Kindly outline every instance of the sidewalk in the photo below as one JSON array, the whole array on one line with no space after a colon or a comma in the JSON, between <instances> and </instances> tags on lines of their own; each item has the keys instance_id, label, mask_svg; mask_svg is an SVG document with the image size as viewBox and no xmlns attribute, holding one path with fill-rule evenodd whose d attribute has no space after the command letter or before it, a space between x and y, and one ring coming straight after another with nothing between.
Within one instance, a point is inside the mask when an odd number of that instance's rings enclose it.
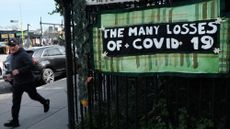
<instances>
[{"instance_id":1,"label":"sidewalk","mask_svg":"<svg viewBox=\"0 0 230 129\"><path fill-rule=\"evenodd\" d=\"M45 85L37 88L39 93L46 98L50 98L50 108L49 112L45 113L43 111L43 106L39 103L30 99L28 95L25 92L23 95L20 112L20 116L19 119L20 125L17 129L68 129L68 115L67 98L66 83L66 79L62 79L55 82L54 83ZM4 94L0 94L0 129L10 129L3 126L4 123L11 119L12 94L10 93L6 93Z\"/></svg>"}]
</instances>

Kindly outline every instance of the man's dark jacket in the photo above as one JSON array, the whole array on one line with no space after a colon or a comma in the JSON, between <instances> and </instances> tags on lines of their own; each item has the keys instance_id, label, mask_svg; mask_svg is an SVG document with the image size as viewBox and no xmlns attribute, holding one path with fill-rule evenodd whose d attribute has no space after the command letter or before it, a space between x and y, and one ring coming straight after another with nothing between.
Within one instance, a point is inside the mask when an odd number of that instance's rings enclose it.
<instances>
[{"instance_id":1,"label":"man's dark jacket","mask_svg":"<svg viewBox=\"0 0 230 129\"><path fill-rule=\"evenodd\" d=\"M12 70L17 69L19 70L19 74L14 76L13 75L14 80L13 84L16 85L20 85L32 83L34 82L34 78L32 70L33 67L32 58L23 48L19 48L19 49L16 53L12 54L11 62L11 66Z\"/></svg>"}]
</instances>

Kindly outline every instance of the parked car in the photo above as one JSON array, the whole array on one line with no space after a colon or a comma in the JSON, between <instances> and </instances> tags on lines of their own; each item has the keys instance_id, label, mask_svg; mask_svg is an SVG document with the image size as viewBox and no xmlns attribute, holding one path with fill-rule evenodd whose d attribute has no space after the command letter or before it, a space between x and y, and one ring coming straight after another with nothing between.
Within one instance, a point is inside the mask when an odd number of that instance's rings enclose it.
<instances>
[{"instance_id":1,"label":"parked car","mask_svg":"<svg viewBox=\"0 0 230 129\"><path fill-rule=\"evenodd\" d=\"M55 78L61 75L64 75L66 71L65 61L66 61L65 55L65 51L64 47L57 45L53 45L51 46L34 47L27 49L26 48L26 52L32 57L32 59L34 66L33 71L36 81L39 82L44 83L42 84L50 83L54 82ZM11 70L10 60L11 56L9 55L4 63L4 70L3 74L6 74L10 72Z\"/></svg>"},{"instance_id":2,"label":"parked car","mask_svg":"<svg viewBox=\"0 0 230 129\"><path fill-rule=\"evenodd\" d=\"M3 64L7 57L9 52L9 49L5 42L0 42L0 77L2 77L4 65Z\"/></svg>"}]
</instances>

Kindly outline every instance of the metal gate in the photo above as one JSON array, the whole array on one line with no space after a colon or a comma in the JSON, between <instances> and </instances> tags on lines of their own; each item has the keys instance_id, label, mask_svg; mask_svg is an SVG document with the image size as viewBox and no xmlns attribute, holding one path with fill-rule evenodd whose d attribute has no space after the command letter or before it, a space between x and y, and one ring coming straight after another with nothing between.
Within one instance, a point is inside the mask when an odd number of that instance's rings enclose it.
<instances>
[{"instance_id":1,"label":"metal gate","mask_svg":"<svg viewBox=\"0 0 230 129\"><path fill-rule=\"evenodd\" d=\"M166 76L152 76L132 77L128 77L112 75L107 75L100 73L94 73L94 83L88 88L89 96L89 106L84 109L81 120L81 128L90 129L201 129L225 129L229 128L229 119L230 121L229 106L230 99L229 95L230 91L229 84L229 78L190 78Z\"/></svg>"},{"instance_id":2,"label":"metal gate","mask_svg":"<svg viewBox=\"0 0 230 129\"><path fill-rule=\"evenodd\" d=\"M76 53L71 53L76 50L72 45L74 40L73 36L72 14L71 10L72 4L66 6L65 11L65 29L68 71L67 75L69 118L69 128L73 129L77 128L82 129L226 129L230 128L230 99L229 76L225 77L214 77L212 78L194 77L161 76L157 74L153 75L135 76L126 76L102 73L91 69L91 73L93 77L93 81L87 87L89 106L83 106L79 99L79 90L77 78L79 77L75 73L76 65L72 63ZM149 0L148 1L136 3L116 4L109 6L97 6L86 8L88 21L92 25L96 20L97 11L102 10L118 8L122 8L139 7L152 5L157 6L164 4L170 4L170 1L160 0L153 1Z\"/></svg>"}]
</instances>

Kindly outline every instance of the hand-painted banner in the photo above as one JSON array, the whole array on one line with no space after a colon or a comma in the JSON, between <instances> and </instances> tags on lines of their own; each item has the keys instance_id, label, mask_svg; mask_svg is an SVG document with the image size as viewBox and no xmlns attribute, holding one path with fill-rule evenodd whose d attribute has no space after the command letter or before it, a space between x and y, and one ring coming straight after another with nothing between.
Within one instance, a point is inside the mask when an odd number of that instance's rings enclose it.
<instances>
[{"instance_id":1,"label":"hand-painted banner","mask_svg":"<svg viewBox=\"0 0 230 129\"><path fill-rule=\"evenodd\" d=\"M123 27L105 28L103 32L103 50L107 55L108 57L117 56L126 56L145 55L161 53L214 53L217 48L219 48L219 43L218 39L219 31L218 31L220 27L216 20L211 20L192 22L185 22L165 24L150 24L136 25Z\"/></svg>"},{"instance_id":2,"label":"hand-painted banner","mask_svg":"<svg viewBox=\"0 0 230 129\"><path fill-rule=\"evenodd\" d=\"M159 73L168 74L172 74L176 73L180 75L188 74L195 77L198 74L221 74L229 74L230 68L229 51L230 53L230 40L229 36L230 32L230 18L226 17L224 18L220 17L219 11L220 7L219 0L209 0L191 3L168 7L152 7L127 10L116 10L103 12L99 15L97 24L92 29L92 37L94 66L92 67L96 70L109 73L128 74L150 73L151 74Z\"/></svg>"}]
</instances>

